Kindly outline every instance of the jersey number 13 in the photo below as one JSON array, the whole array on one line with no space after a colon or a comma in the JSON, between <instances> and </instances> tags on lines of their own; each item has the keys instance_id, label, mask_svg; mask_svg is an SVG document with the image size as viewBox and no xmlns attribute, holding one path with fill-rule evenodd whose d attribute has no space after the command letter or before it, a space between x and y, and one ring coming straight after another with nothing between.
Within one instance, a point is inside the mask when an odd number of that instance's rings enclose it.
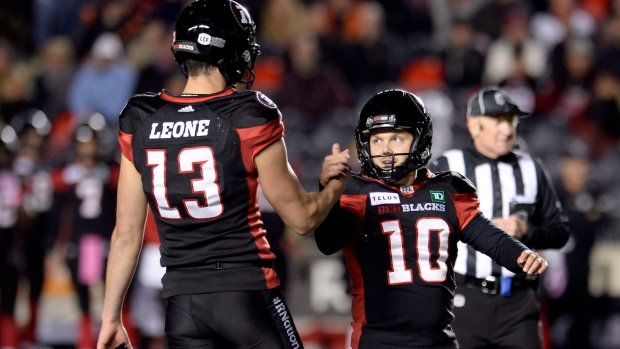
<instances>
[{"instance_id":1,"label":"jersey number 13","mask_svg":"<svg viewBox=\"0 0 620 349\"><path fill-rule=\"evenodd\" d=\"M193 193L203 193L206 205L201 205L198 200L192 199L183 200L183 204L186 211L189 216L196 219L211 219L219 216L223 211L223 206L221 202L220 188L217 182L216 162L214 156L213 150L209 147L192 147L181 150L178 155L178 173L182 174L186 174L195 172L195 164L200 164L200 171L201 177L196 179L191 179L191 186ZM155 198L159 212L162 218L173 219L181 219L181 215L178 208L171 205L168 199L167 190L166 171L166 151L162 149L149 149L147 152L147 165L152 166L152 176L153 194Z\"/></svg>"}]
</instances>

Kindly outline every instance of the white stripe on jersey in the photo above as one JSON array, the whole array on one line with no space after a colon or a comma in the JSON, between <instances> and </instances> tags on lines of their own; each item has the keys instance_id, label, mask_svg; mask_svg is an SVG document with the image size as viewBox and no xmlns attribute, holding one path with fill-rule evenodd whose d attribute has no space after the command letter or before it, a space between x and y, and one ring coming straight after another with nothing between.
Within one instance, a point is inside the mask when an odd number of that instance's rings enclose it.
<instances>
[{"instance_id":1,"label":"white stripe on jersey","mask_svg":"<svg viewBox=\"0 0 620 349\"><path fill-rule=\"evenodd\" d=\"M510 202L515 198L517 194L515 181L513 179L514 177L514 173L512 165L505 163L501 162L497 164L501 191L502 197L502 218L507 219L510 215Z\"/></svg>"},{"instance_id":2,"label":"white stripe on jersey","mask_svg":"<svg viewBox=\"0 0 620 349\"><path fill-rule=\"evenodd\" d=\"M518 161L520 166L523 178L524 188L524 203L536 203L536 196L538 192L537 174L536 171L535 162L532 157L528 154L523 154Z\"/></svg>"},{"instance_id":3,"label":"white stripe on jersey","mask_svg":"<svg viewBox=\"0 0 620 349\"><path fill-rule=\"evenodd\" d=\"M458 172L465 176L465 169L464 158L462 150L455 149L453 150L448 150L443 154L447 159L450 170Z\"/></svg>"},{"instance_id":4,"label":"white stripe on jersey","mask_svg":"<svg viewBox=\"0 0 620 349\"><path fill-rule=\"evenodd\" d=\"M538 190L535 163L532 157L528 154L519 154L519 163L523 180L524 194L521 196L516 194L516 184L514 180L514 171L512 165L505 163L498 163L498 171L502 194L502 217L507 218L510 214L510 203L514 198L520 203L534 203L536 199L536 194ZM478 196L480 200L480 210L487 218L492 219L494 206L491 169L490 164L486 163L475 167L476 185ZM462 150L454 149L447 151L443 154L447 159L450 170L466 175L465 162ZM476 252L476 270L475 274L477 278L483 278L492 274L492 259L481 252ZM468 250L467 245L459 241L457 245L458 249L458 256L454 268L455 272L465 275L467 271ZM502 276L515 276L512 272L502 267ZM480 187L480 183L485 184Z\"/></svg>"},{"instance_id":5,"label":"white stripe on jersey","mask_svg":"<svg viewBox=\"0 0 620 349\"><path fill-rule=\"evenodd\" d=\"M465 176L465 167L464 158L462 150L456 149L446 151L443 155L444 155L447 159L450 170L458 172ZM467 245L459 241L457 244L458 252L457 260L455 261L454 270L455 272L460 274L465 275L467 268L466 264L468 257L468 252Z\"/></svg>"},{"instance_id":6,"label":"white stripe on jersey","mask_svg":"<svg viewBox=\"0 0 620 349\"><path fill-rule=\"evenodd\" d=\"M480 202L480 210L487 218L491 219L493 216L493 201L494 203L492 185L487 185L479 186L478 183L492 183L491 165L487 163L475 167L475 174L477 191ZM481 252L476 251L476 277L481 278L492 275L492 259ZM462 263L466 265L467 261L466 260Z\"/></svg>"},{"instance_id":7,"label":"white stripe on jersey","mask_svg":"<svg viewBox=\"0 0 620 349\"><path fill-rule=\"evenodd\" d=\"M510 202L515 198L517 194L515 181L513 180L514 176L514 173L512 165L505 163L500 162L498 165L498 171L500 183L500 187L502 194L502 217L506 219L510 216ZM502 266L501 271L502 276L513 277L515 274Z\"/></svg>"}]
</instances>

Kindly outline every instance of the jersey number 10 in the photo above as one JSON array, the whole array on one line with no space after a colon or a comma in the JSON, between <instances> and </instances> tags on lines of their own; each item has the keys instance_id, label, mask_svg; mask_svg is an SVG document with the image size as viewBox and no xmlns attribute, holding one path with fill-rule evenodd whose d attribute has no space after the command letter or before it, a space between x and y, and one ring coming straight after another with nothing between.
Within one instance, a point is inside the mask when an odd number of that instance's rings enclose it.
<instances>
[{"instance_id":1,"label":"jersey number 10","mask_svg":"<svg viewBox=\"0 0 620 349\"><path fill-rule=\"evenodd\" d=\"M444 282L448 269L446 262L448 258L448 242L450 230L449 226L443 219L437 218L424 218L416 221L416 236L417 234L416 257L417 265L421 279L426 282ZM388 285L394 285L413 283L412 268L407 268L403 238L403 233L400 220L390 220L381 222L383 234L389 235L390 256L391 260L392 270L388 271ZM431 250L432 247L431 240L432 233L437 236L438 245L436 253L433 254Z\"/></svg>"}]
</instances>

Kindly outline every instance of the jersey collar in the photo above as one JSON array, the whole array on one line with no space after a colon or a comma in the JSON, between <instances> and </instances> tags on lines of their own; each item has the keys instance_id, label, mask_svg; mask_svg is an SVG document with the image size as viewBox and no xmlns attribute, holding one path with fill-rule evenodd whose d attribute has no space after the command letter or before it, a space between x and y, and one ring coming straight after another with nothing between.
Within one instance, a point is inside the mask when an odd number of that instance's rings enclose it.
<instances>
[{"instance_id":1,"label":"jersey collar","mask_svg":"<svg viewBox=\"0 0 620 349\"><path fill-rule=\"evenodd\" d=\"M158 96L163 99L170 102L181 103L198 103L202 102L216 98L230 95L235 92L235 88L231 87L221 91L213 94L195 95L190 95L186 96L180 95L181 96L174 95L165 89L158 93Z\"/></svg>"}]
</instances>

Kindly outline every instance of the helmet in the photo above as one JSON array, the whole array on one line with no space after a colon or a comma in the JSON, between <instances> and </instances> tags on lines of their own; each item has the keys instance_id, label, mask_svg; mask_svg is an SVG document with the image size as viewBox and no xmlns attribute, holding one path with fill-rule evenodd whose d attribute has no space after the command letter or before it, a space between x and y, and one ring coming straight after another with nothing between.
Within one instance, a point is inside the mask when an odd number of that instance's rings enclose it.
<instances>
[{"instance_id":1,"label":"helmet","mask_svg":"<svg viewBox=\"0 0 620 349\"><path fill-rule=\"evenodd\" d=\"M420 98L409 92L397 89L393 89L380 92L371 98L364 106L361 111L358 125L355 132L355 138L359 161L362 167L362 171L367 175L388 182L397 182L403 178L409 173L426 165L431 156L432 136L432 124L429 114ZM414 140L408 153L391 154L392 156L403 155L408 155L404 164L388 169L383 169L375 165L372 159L381 155L371 156L369 143L371 131L381 129L405 130L413 134Z\"/></svg>"},{"instance_id":2,"label":"helmet","mask_svg":"<svg viewBox=\"0 0 620 349\"><path fill-rule=\"evenodd\" d=\"M255 59L260 52L259 45L255 43L256 31L256 25L245 8L235 1L229 0L197 0L186 7L179 16L176 22L171 51L186 77L188 73L185 63L188 58L209 63L218 67L229 85L239 82L246 83L248 90L255 79L253 71ZM247 70L249 76L243 80Z\"/></svg>"},{"instance_id":3,"label":"helmet","mask_svg":"<svg viewBox=\"0 0 620 349\"><path fill-rule=\"evenodd\" d=\"M17 141L17 134L11 126L4 124L0 123L0 170L10 168L12 162L13 156L13 152L15 149Z\"/></svg>"}]
</instances>

